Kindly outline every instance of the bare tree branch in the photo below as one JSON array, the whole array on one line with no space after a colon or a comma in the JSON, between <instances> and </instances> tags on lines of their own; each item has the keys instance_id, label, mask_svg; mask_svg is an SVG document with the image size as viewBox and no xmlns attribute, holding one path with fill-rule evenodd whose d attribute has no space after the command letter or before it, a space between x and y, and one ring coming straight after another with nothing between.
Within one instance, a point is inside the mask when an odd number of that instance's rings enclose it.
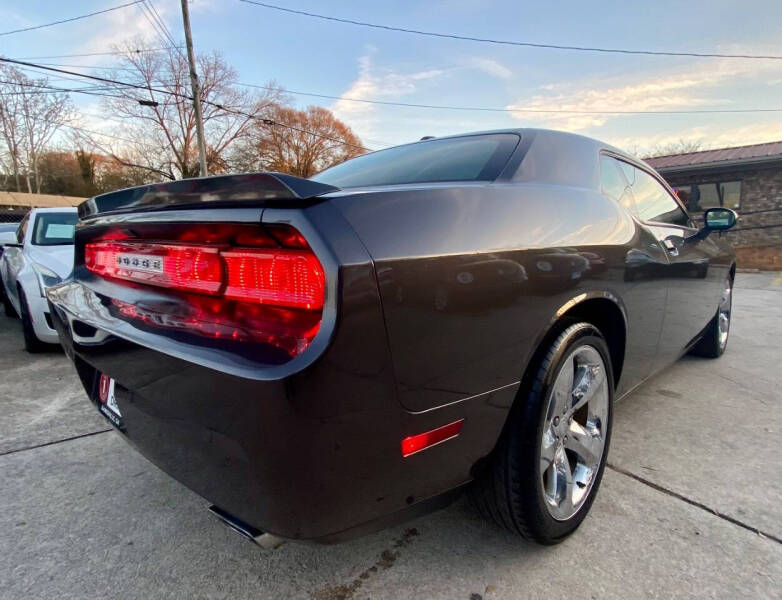
<instances>
[{"instance_id":1,"label":"bare tree branch","mask_svg":"<svg viewBox=\"0 0 782 600\"><path fill-rule=\"evenodd\" d=\"M173 49L166 53L136 52L140 42L134 41L116 49L125 53L121 59L126 70L122 80L145 89L141 90L118 85L111 91L118 97L104 100L103 111L108 119L121 118L126 121L122 128L122 135L136 141L115 149L110 155L122 158L123 162L171 179L198 176L198 167L194 112L190 101L188 65L180 53ZM249 136L255 117L268 108L286 100L285 96L273 83L268 86L274 89L262 93L250 92L238 87L236 73L217 52L197 57L204 115L204 126L207 145L207 161L210 172L223 172L227 166L225 154L237 141ZM225 109L232 106L249 106L249 116ZM138 101L142 99L155 103L155 106L141 106Z\"/></svg>"}]
</instances>

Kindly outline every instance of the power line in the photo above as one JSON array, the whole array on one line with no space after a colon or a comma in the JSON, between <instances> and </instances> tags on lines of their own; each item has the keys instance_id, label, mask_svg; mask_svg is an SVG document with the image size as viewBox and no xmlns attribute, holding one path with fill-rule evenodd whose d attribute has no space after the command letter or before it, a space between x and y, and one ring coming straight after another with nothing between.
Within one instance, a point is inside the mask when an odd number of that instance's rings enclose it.
<instances>
[{"instance_id":1,"label":"power line","mask_svg":"<svg viewBox=\"0 0 782 600\"><path fill-rule=\"evenodd\" d=\"M177 48L176 42L173 37L173 35L162 18L160 14L156 8L152 0L146 0L145 4L151 12L158 23L162 29L165 36L170 43L172 48Z\"/></svg>"},{"instance_id":2,"label":"power line","mask_svg":"<svg viewBox=\"0 0 782 600\"><path fill-rule=\"evenodd\" d=\"M37 69L40 71L30 71L41 75L40 70L55 72L93 80L114 85L119 85L145 91L155 91L161 93L187 98L186 96L173 92L145 86L128 82L123 82L107 78L66 70L18 60L0 57L0 62L5 62L22 66L18 67L24 70ZM78 79L65 77L66 80L78 81Z\"/></svg>"},{"instance_id":3,"label":"power line","mask_svg":"<svg viewBox=\"0 0 782 600\"><path fill-rule=\"evenodd\" d=\"M273 10L334 22L384 30L433 37L502 45L561 50L635 55L668 56L711 58L751 59L782 60L782 55L758 55L691 52L642 50L566 45L558 44L503 40L463 35L441 33L391 26L335 17L282 7L253 0L239 0L242 2Z\"/></svg>"},{"instance_id":4,"label":"power line","mask_svg":"<svg viewBox=\"0 0 782 600\"><path fill-rule=\"evenodd\" d=\"M544 114L574 114L597 115L672 115L695 114L740 114L763 113L782 113L782 108L747 108L725 109L691 109L669 110L624 110L600 109L594 110L572 109L543 109L520 106L511 108L450 105L439 105L363 99L278 88L250 83L236 82L240 86L271 91L279 91L295 95L369 104L441 110L480 112ZM109 70L134 70L121 67L98 67L45 63L39 63L40 68L48 66L104 69ZM153 87L151 91L166 92ZM72 78L63 78L70 81L76 81Z\"/></svg>"},{"instance_id":5,"label":"power line","mask_svg":"<svg viewBox=\"0 0 782 600\"><path fill-rule=\"evenodd\" d=\"M105 137L115 139L133 144L140 144L152 148L157 148L158 146L137 140L133 140L119 136L98 131L96 131L64 123L60 126L81 132Z\"/></svg>"},{"instance_id":6,"label":"power line","mask_svg":"<svg viewBox=\"0 0 782 600\"><path fill-rule=\"evenodd\" d=\"M173 36L158 12L150 0L142 0L141 5L142 12L147 19L152 25L157 35L168 48L173 49L184 59L186 60L185 56L179 48L174 40Z\"/></svg>"},{"instance_id":7,"label":"power line","mask_svg":"<svg viewBox=\"0 0 782 600\"><path fill-rule=\"evenodd\" d=\"M192 101L192 97L187 95L163 89L149 87L93 75L85 74L14 59L0 57L1 62L66 74L97 81L142 90L148 92L155 92ZM218 103L204 100L203 103L231 113L251 119L261 121L264 125L281 127L297 131L365 151L372 151L370 148L307 130L242 111L230 108Z\"/></svg>"},{"instance_id":8,"label":"power line","mask_svg":"<svg viewBox=\"0 0 782 600\"><path fill-rule=\"evenodd\" d=\"M46 66L63 67L83 69L109 70L112 71L126 71L135 72L138 70L130 67L112 66L86 65L67 64L61 63L40 62L40 65Z\"/></svg>"},{"instance_id":9,"label":"power line","mask_svg":"<svg viewBox=\"0 0 782 600\"><path fill-rule=\"evenodd\" d=\"M118 10L130 6L141 3L144 0L134 0L134 1L106 9L53 22L4 32L0 33L1 36L30 31L75 21Z\"/></svg>"},{"instance_id":10,"label":"power line","mask_svg":"<svg viewBox=\"0 0 782 600\"><path fill-rule=\"evenodd\" d=\"M48 69L47 67L41 66L37 66L33 68L19 66L18 69L27 73L38 75L48 76L47 72L43 72L39 69ZM51 76L51 79L62 81L71 81L81 83L81 79L78 78L59 75L60 76ZM107 89L115 89L115 86L107 86ZM74 73L77 75L83 75L80 73ZM67 71L62 71L65 73L70 73ZM0 60L4 60L1 57ZM118 95L113 97L119 97Z\"/></svg>"},{"instance_id":11,"label":"power line","mask_svg":"<svg viewBox=\"0 0 782 600\"><path fill-rule=\"evenodd\" d=\"M94 93L103 90L110 90L115 88L108 86L93 86L89 88L76 89L72 88L63 88L47 85L27 82L11 81L0 81L0 84L5 84L39 89L43 91L31 93L47 93L70 92L81 93L89 95L117 98L121 98L121 96L104 94L100 93ZM2 92L1 96L23 95L29 92Z\"/></svg>"},{"instance_id":12,"label":"power line","mask_svg":"<svg viewBox=\"0 0 782 600\"><path fill-rule=\"evenodd\" d=\"M103 56L107 56L111 55L116 56L124 56L128 54L136 54L158 52L166 52L170 49L167 47L162 48L138 49L99 52L75 54L37 56L32 56L18 57L19 60L31 60L50 59L67 58L82 57ZM181 49L181 46L177 46L176 49Z\"/></svg>"},{"instance_id":13,"label":"power line","mask_svg":"<svg viewBox=\"0 0 782 600\"><path fill-rule=\"evenodd\" d=\"M766 112L782 112L782 109L773 108L743 109L693 109L649 111L639 110L597 110L543 109L519 107L509 108L444 105L436 105L363 99L291 90L283 88L279 91L297 95L361 103L393 106L446 110L515 113L521 112L525 113L582 114L627 114L631 115L642 114L688 114L711 113L743 113ZM237 85L273 91L278 88L238 82Z\"/></svg>"}]
</instances>

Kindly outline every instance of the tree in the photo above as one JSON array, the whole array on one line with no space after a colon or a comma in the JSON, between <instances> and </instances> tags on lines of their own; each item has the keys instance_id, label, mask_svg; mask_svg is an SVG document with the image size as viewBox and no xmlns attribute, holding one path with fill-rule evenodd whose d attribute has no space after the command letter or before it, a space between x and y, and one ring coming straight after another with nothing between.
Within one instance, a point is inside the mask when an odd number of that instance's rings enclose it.
<instances>
[{"instance_id":1,"label":"tree","mask_svg":"<svg viewBox=\"0 0 782 600\"><path fill-rule=\"evenodd\" d=\"M123 165L148 171L157 178L174 179L198 176L199 172L194 113L190 99L191 93L187 61L178 49L172 48L167 52L138 52L139 43L129 43L117 50L124 51L122 66L126 70L122 80L138 88L116 85L109 93L114 96L102 102L106 120L123 122L116 132L127 140L109 144L101 135L90 138L94 147ZM224 172L227 168L225 156L230 147L248 134L257 115L285 98L272 81L264 92L248 92L237 87L237 73L216 53L197 56L207 151L207 163L210 173Z\"/></svg>"},{"instance_id":2,"label":"tree","mask_svg":"<svg viewBox=\"0 0 782 600\"><path fill-rule=\"evenodd\" d=\"M266 121L257 121L253 126L251 133L238 147L232 158L232 165L237 169L246 171L261 170L278 171L304 177L308 177L330 166L366 152L360 140L348 126L336 118L328 109L312 106L303 111L281 106L269 107L265 114Z\"/></svg>"},{"instance_id":3,"label":"tree","mask_svg":"<svg viewBox=\"0 0 782 600\"><path fill-rule=\"evenodd\" d=\"M28 192L41 193L41 181L39 165L40 156L58 130L69 121L72 115L69 97L64 93L52 93L47 79L30 79L16 68L0 64L0 91L3 99L0 103L0 126L2 130L2 138L12 171L16 191L21 189L20 177L24 175Z\"/></svg>"},{"instance_id":4,"label":"tree","mask_svg":"<svg viewBox=\"0 0 782 600\"><path fill-rule=\"evenodd\" d=\"M88 195L92 195L95 191L96 186L95 159L92 154L80 148L75 151L75 156L78 166L81 179L84 184Z\"/></svg>"},{"instance_id":5,"label":"tree","mask_svg":"<svg viewBox=\"0 0 782 600\"><path fill-rule=\"evenodd\" d=\"M92 195L89 183L83 180L78 162L73 153L62 151L46 151L39 156L39 176L42 193L82 197Z\"/></svg>"},{"instance_id":6,"label":"tree","mask_svg":"<svg viewBox=\"0 0 782 600\"><path fill-rule=\"evenodd\" d=\"M646 152L646 158L676 154L682 154L700 151L705 149L702 140L683 140L683 139L676 142L656 145Z\"/></svg>"},{"instance_id":7,"label":"tree","mask_svg":"<svg viewBox=\"0 0 782 600\"><path fill-rule=\"evenodd\" d=\"M14 184L13 188L16 192L21 190L20 174L21 170L21 149L23 136L22 114L23 92L18 84L21 73L17 70L0 64L0 76L2 80L0 87L3 95L0 104L0 127L2 127L2 139L4 146L4 163L10 166Z\"/></svg>"},{"instance_id":8,"label":"tree","mask_svg":"<svg viewBox=\"0 0 782 600\"><path fill-rule=\"evenodd\" d=\"M95 194L104 193L124 188L137 186L152 183L157 180L155 174L145 169L124 165L109 157L98 155L92 157L94 163L95 175Z\"/></svg>"},{"instance_id":9,"label":"tree","mask_svg":"<svg viewBox=\"0 0 782 600\"><path fill-rule=\"evenodd\" d=\"M90 153L82 149L74 151L46 151L39 156L39 165L42 193L81 197L86 197L123 188L149 183L154 180L152 174L147 171L122 165L111 158Z\"/></svg>"}]
</instances>

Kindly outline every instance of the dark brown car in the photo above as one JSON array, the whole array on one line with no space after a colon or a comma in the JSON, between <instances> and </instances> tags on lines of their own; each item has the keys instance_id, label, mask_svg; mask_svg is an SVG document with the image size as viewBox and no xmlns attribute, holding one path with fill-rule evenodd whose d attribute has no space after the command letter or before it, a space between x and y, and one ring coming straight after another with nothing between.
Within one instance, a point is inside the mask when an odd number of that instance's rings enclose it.
<instances>
[{"instance_id":1,"label":"dark brown car","mask_svg":"<svg viewBox=\"0 0 782 600\"><path fill-rule=\"evenodd\" d=\"M309 180L273 173L204 178L129 189L92 198L81 206L73 278L48 292L58 331L92 401L125 438L154 463L210 501L221 518L254 537L264 532L289 539L338 540L435 508L469 485L478 508L511 531L543 543L555 543L574 531L586 515L598 489L610 442L613 402L689 350L717 358L727 343L735 261L721 232L735 224L735 212L711 208L700 231L662 179L644 163L592 139L553 131L509 130L427 140L362 156L330 169Z\"/></svg>"}]
</instances>

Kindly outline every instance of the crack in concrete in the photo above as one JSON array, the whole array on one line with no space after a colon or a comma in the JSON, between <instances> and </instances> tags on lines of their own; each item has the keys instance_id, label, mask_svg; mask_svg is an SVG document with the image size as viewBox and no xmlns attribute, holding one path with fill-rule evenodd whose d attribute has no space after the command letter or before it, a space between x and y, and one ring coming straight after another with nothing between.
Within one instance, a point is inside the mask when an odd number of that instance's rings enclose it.
<instances>
[{"instance_id":1,"label":"crack in concrete","mask_svg":"<svg viewBox=\"0 0 782 600\"><path fill-rule=\"evenodd\" d=\"M616 472L631 478L660 492L684 502L707 512L724 520L777 543L782 544L782 538L757 528L699 502L672 490L671 490L622 468L607 462L605 466Z\"/></svg>"},{"instance_id":2,"label":"crack in concrete","mask_svg":"<svg viewBox=\"0 0 782 600\"><path fill-rule=\"evenodd\" d=\"M114 430L110 428L108 429L91 432L57 440L22 448L15 449L3 452L0 452L0 456L3 456L35 449L58 444L104 433L112 431Z\"/></svg>"}]
</instances>

